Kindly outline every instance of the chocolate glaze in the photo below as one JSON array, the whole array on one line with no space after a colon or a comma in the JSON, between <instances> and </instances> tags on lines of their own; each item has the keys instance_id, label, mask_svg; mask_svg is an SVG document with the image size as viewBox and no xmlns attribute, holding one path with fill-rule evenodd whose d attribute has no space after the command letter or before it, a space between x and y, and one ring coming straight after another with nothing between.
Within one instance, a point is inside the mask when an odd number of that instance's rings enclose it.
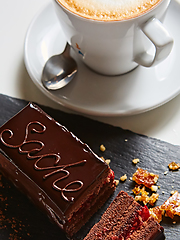
<instances>
[{"instance_id":1,"label":"chocolate glaze","mask_svg":"<svg viewBox=\"0 0 180 240\"><path fill-rule=\"evenodd\" d=\"M83 186L84 185L82 181L76 180L78 181L73 181L69 183L63 188L58 187L58 183L64 179L69 177L70 173L67 169L68 168L86 163L86 159L79 162L70 164L63 164L65 165L60 164L60 159L61 159L60 155L55 153L39 154L37 153L40 153L42 149L46 147L43 141L33 140L28 141L29 133L29 129L30 125L42 126L42 130L38 130L34 127L31 131L32 133L35 132L39 134L44 133L46 130L46 126L45 126L41 123L37 121L32 121L34 122L28 122L30 123L26 126L25 137L23 141L23 142L17 145L13 145L6 142L7 141L3 138L5 134L6 133L10 134L8 140L12 138L14 134L13 134L12 130L8 129L4 129L0 134L0 140L6 147L14 149L17 148L19 152L19 154L27 154L27 159L31 160L36 159L37 159L34 163L34 169L39 171L50 170L50 172L42 177L45 180L51 176L58 173L65 173L65 175L56 179L52 184L52 187L57 190L61 193L61 195L65 201L74 201L74 199L72 196L70 199L65 196L65 192L75 192L80 190ZM39 166L39 162L43 162L46 158L48 158L53 161L52 162L52 166ZM38 147L26 150L23 150L24 146L28 145L29 144L35 144L39 145L39 149ZM68 187L72 185L80 185L79 187L75 188L70 188ZM54 161L55 158L55 163Z\"/></svg>"},{"instance_id":2,"label":"chocolate glaze","mask_svg":"<svg viewBox=\"0 0 180 240\"><path fill-rule=\"evenodd\" d=\"M93 153L87 145L83 143L63 126L50 117L37 106L31 103L0 128L0 148L4 155L9 159L7 165L4 161L5 158L1 157L1 166L7 174L10 170L5 168L12 168L12 172L17 171L16 177L19 182L18 175L23 179L26 189L25 178L21 175L25 175L29 180L29 185L31 181L36 184L37 189L40 189L37 201L41 201L43 196L48 199L50 209L53 201L53 205L62 213L57 215L56 210L51 209L52 213L63 221L67 216L76 206L79 200L80 196L85 195L90 187L104 172L108 171L108 166L97 156ZM29 195L33 194L33 187L32 192L29 189Z\"/></svg>"}]
</instances>

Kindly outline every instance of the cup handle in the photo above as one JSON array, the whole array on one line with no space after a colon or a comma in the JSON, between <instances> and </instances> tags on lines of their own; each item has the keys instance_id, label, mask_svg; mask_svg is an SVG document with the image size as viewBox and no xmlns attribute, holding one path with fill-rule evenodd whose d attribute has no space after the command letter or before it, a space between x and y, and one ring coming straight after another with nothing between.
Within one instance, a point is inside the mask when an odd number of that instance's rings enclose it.
<instances>
[{"instance_id":1,"label":"cup handle","mask_svg":"<svg viewBox=\"0 0 180 240\"><path fill-rule=\"evenodd\" d=\"M140 27L143 32L155 46L155 52L154 56L145 52L144 51L139 53L135 56L134 61L140 65L147 67L155 66L156 65L162 61L170 54L173 44L173 40L166 29L163 25L159 20L155 18L151 18L145 23Z\"/></svg>"}]
</instances>

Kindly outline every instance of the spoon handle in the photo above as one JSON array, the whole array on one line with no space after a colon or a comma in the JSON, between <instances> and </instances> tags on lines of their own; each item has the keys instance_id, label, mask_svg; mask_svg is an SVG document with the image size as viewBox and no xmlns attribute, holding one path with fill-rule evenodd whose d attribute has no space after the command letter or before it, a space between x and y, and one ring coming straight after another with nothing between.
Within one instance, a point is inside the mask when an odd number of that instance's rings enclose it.
<instances>
[{"instance_id":1,"label":"spoon handle","mask_svg":"<svg viewBox=\"0 0 180 240\"><path fill-rule=\"evenodd\" d=\"M70 51L71 46L70 46L68 42L67 42L64 50L63 53L64 56L69 57Z\"/></svg>"}]
</instances>

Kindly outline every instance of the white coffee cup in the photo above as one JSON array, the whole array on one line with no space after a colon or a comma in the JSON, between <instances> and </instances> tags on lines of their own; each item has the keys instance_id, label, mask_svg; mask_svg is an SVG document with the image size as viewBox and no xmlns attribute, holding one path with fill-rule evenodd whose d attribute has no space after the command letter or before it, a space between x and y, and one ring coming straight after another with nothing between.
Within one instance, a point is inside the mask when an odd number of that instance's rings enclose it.
<instances>
[{"instance_id":1,"label":"white coffee cup","mask_svg":"<svg viewBox=\"0 0 180 240\"><path fill-rule=\"evenodd\" d=\"M117 75L126 73L134 69L139 65L146 67L154 66L162 61L170 54L173 44L173 40L165 27L162 23L171 0L161 0L151 8L144 13L140 13L139 15L119 20L105 20L93 19L93 17L88 18L75 13L63 5L57 0L53 0L55 11L66 39L73 48L84 63L96 72L107 75Z\"/></svg>"}]
</instances>

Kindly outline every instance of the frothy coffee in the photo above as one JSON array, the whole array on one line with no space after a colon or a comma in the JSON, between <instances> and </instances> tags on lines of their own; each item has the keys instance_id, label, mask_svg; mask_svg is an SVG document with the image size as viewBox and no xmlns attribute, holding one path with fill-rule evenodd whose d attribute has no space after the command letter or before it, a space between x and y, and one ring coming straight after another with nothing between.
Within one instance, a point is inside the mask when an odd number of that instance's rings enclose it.
<instances>
[{"instance_id":1,"label":"frothy coffee","mask_svg":"<svg viewBox=\"0 0 180 240\"><path fill-rule=\"evenodd\" d=\"M136 17L148 11L161 1L162 0L56 0L66 8L74 13L79 15L83 17L97 20L108 21L119 20L123 20Z\"/></svg>"}]
</instances>

